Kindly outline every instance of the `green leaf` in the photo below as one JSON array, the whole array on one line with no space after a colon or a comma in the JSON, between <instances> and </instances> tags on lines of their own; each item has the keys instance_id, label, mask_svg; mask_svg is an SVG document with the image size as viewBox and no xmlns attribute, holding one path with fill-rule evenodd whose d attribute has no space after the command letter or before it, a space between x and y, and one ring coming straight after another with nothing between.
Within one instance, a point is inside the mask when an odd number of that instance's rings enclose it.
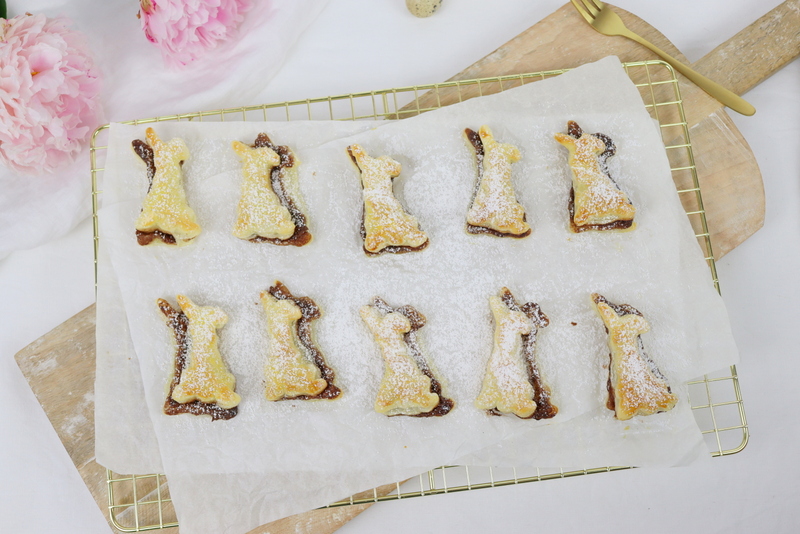
<instances>
[{"instance_id":1,"label":"green leaf","mask_svg":"<svg viewBox=\"0 0 800 534\"><path fill-rule=\"evenodd\" d=\"M4 18L5 19L7 18L7 14L6 1L4 0L0 0L0 18Z\"/></svg>"}]
</instances>

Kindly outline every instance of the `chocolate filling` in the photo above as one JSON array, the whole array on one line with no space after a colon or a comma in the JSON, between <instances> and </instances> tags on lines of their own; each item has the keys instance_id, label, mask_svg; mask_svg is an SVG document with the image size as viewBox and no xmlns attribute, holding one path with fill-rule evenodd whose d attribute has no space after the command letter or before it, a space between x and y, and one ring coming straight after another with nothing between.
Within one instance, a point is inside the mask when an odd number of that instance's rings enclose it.
<instances>
[{"instance_id":1,"label":"chocolate filling","mask_svg":"<svg viewBox=\"0 0 800 534\"><path fill-rule=\"evenodd\" d=\"M475 150L478 172L478 178L474 187L470 203L472 205L478 192L483 175L483 159L485 154L483 144L479 134L470 128L466 128L464 132L467 139ZM467 222L466 227L467 232L473 234L487 234L499 237L504 237L523 238L531 234L531 228L522 234L504 233L490 228L473 225ZM527 216L523 215L523 221L527 222Z\"/></svg>"},{"instance_id":2,"label":"chocolate filling","mask_svg":"<svg viewBox=\"0 0 800 534\"><path fill-rule=\"evenodd\" d=\"M165 299L158 299L157 303L160 310L166 317L168 326L172 329L175 337L177 349L175 359L175 367L173 377L164 406L164 413L168 415L175 415L183 413L190 413L196 415L210 415L213 420L222 419L226 420L235 417L238 412L238 407L227 409L221 408L215 403L205 403L198 400L187 403L179 403L172 398L173 389L179 384L183 370L185 369L189 342L187 333L189 320L184 313L175 309Z\"/></svg>"},{"instance_id":3,"label":"chocolate filling","mask_svg":"<svg viewBox=\"0 0 800 534\"><path fill-rule=\"evenodd\" d=\"M147 192L149 193L156 170L154 159L154 150L144 141L137 139L132 141L132 145L135 153L145 162L147 168L148 188Z\"/></svg>"},{"instance_id":4,"label":"chocolate filling","mask_svg":"<svg viewBox=\"0 0 800 534\"><path fill-rule=\"evenodd\" d=\"M511 292L506 288L501 297L502 301L510 310L523 312L531 321L531 333L522 335L522 350L528 374L528 379L534 389L533 399L537 406L533 414L523 419L548 419L553 417L558 413L558 409L551 401L551 393L549 388L542 380L534 357L536 337L539 328L543 328L549 325L549 319L541 310L537 303L529 302L520 307ZM493 415L505 415L495 408L487 411Z\"/></svg>"},{"instance_id":5,"label":"chocolate filling","mask_svg":"<svg viewBox=\"0 0 800 534\"><path fill-rule=\"evenodd\" d=\"M606 403L606 407L610 410L615 412L615 405L616 407L615 399L614 390L611 378L611 368L613 360L611 353L609 353L609 375L607 381L607 389L608 397ZM608 330L606 327L606 332L608 335Z\"/></svg>"},{"instance_id":6,"label":"chocolate filling","mask_svg":"<svg viewBox=\"0 0 800 534\"><path fill-rule=\"evenodd\" d=\"M385 247L379 251L375 252L370 251L363 247L364 252L369 256L377 256L388 253L397 254L420 251L426 248L430 242L427 239L424 243L416 247L391 245ZM362 202L362 210L360 228L360 235L363 242L366 238L365 217L365 208ZM355 158L348 147L347 151L356 167L357 167L360 173L361 171ZM362 191L363 189L363 181L362 183ZM395 180L393 176L392 181Z\"/></svg>"},{"instance_id":7,"label":"chocolate filling","mask_svg":"<svg viewBox=\"0 0 800 534\"><path fill-rule=\"evenodd\" d=\"M295 297L284 284L278 281L275 285L269 288L270 295L280 300L290 300L300 308L302 316L297 322L296 331L298 338L313 362L319 369L322 377L327 383L326 388L317 395L301 395L293 397L288 397L279 400L336 399L341 393L341 389L334 385L335 375L333 369L328 366L321 351L314 344L311 333L310 323L321 316L321 312L315 302L310 297Z\"/></svg>"},{"instance_id":8,"label":"chocolate filling","mask_svg":"<svg viewBox=\"0 0 800 534\"><path fill-rule=\"evenodd\" d=\"M634 307L627 304L613 304L600 294L594 300L596 304L602 302L608 305L618 316L622 317L626 315L636 315L644 317L642 313ZM666 379L660 371L653 360L645 352L643 343L640 335L637 338L639 353L648 365L651 371L654 375L662 380L666 383ZM613 360L613 356L609 352L609 374L607 384L608 397L606 405L609 410L615 411L615 398L613 385L611 377L611 371ZM671 388L667 383L667 391L671 393ZM606 334L609 334L608 328L604 326Z\"/></svg>"},{"instance_id":9,"label":"chocolate filling","mask_svg":"<svg viewBox=\"0 0 800 534\"><path fill-rule=\"evenodd\" d=\"M132 141L133 151L146 163L147 171L148 185L147 194L151 189L156 170L154 159L154 152L151 146L144 141L136 139ZM176 240L173 235L160 230L146 231L136 230L137 243L142 246L148 245L158 238L167 245L176 245Z\"/></svg>"},{"instance_id":10,"label":"chocolate filling","mask_svg":"<svg viewBox=\"0 0 800 534\"><path fill-rule=\"evenodd\" d=\"M138 230L136 230L136 235L138 244L144 246L148 245L155 240L159 239L166 244L175 246L176 242L174 235L157 230L147 232Z\"/></svg>"},{"instance_id":11,"label":"chocolate filling","mask_svg":"<svg viewBox=\"0 0 800 534\"><path fill-rule=\"evenodd\" d=\"M571 229L574 233L578 233L591 230L603 231L612 230L621 230L630 228L633 224L633 220L624 220L620 219L608 223L585 225L579 226L574 223L574 187L571 187L568 208ZM607 159L616 154L616 147L612 139L607 135L600 133L592 134L605 144L605 150L597 156L600 167L603 172L619 190L617 183L610 174L607 167ZM583 134L581 127L574 121L568 121L568 134L576 139L580 138Z\"/></svg>"},{"instance_id":12,"label":"chocolate filling","mask_svg":"<svg viewBox=\"0 0 800 534\"><path fill-rule=\"evenodd\" d=\"M417 343L416 332L425 325L426 321L425 317L413 307L408 305L397 308L393 308L380 298L376 296L373 303L376 308L386 314L395 312L403 315L411 322L411 330L404 335L404 341L409 348L412 357L419 368L431 381L430 392L436 394L439 398L439 402L431 411L407 416L414 417L437 417L444 416L454 408L454 401L443 396L441 385L434 376Z\"/></svg>"},{"instance_id":13,"label":"chocolate filling","mask_svg":"<svg viewBox=\"0 0 800 534\"><path fill-rule=\"evenodd\" d=\"M620 230L630 228L633 224L633 219L627 220L618 219L609 223L599 224L591 224L579 226L574 223L574 188L571 188L568 206L571 232L578 233L593 230L603 231L610 230Z\"/></svg>"},{"instance_id":14,"label":"chocolate filling","mask_svg":"<svg viewBox=\"0 0 800 534\"><path fill-rule=\"evenodd\" d=\"M311 241L312 236L307 225L306 218L286 189L283 179L283 169L293 167L295 163L295 159L288 146L282 146L274 145L266 133L259 133L253 145L253 148L266 147L276 152L280 158L280 163L272 168L270 178L272 188L281 203L289 212L295 227L294 233L287 239L272 238L260 236L251 237L248 241L260 243L264 242L278 245L299 247L307 244Z\"/></svg>"}]
</instances>

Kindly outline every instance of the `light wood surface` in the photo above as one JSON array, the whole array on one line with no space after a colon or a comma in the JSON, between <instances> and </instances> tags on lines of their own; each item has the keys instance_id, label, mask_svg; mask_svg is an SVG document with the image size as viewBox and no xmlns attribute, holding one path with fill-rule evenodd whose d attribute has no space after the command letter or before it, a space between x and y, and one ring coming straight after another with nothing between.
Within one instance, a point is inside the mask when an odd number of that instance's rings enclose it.
<instances>
[{"instance_id":1,"label":"light wood surface","mask_svg":"<svg viewBox=\"0 0 800 534\"><path fill-rule=\"evenodd\" d=\"M92 305L19 352L15 359L91 493L106 516L108 503L105 469L94 461L95 309ZM692 137L697 168L703 188L706 211L717 258L734 248L762 226L764 214L764 196L760 173L751 150L720 104L683 78L680 85ZM622 37L606 37L592 30L568 4L452 78L457 80L573 67L615 54L624 62L656 58L646 49ZM694 64L694 68L740 94L758 84L800 53L800 0L790 0L782 4ZM285 518L253 530L251 534L331 533L366 509L369 504L324 510L316 510ZM629 28L681 60L687 60L666 38L646 22L618 8L614 8ZM388 485L377 489L380 496L389 493L396 486ZM142 521L152 520L152 510L144 510ZM427 96L423 95L419 101L424 106Z\"/></svg>"},{"instance_id":2,"label":"light wood surface","mask_svg":"<svg viewBox=\"0 0 800 534\"><path fill-rule=\"evenodd\" d=\"M737 94L742 95L768 78L800 54L800 0L787 0L739 32L729 40L717 47L692 65L695 70L707 76L713 76L714 80ZM718 102L706 102L705 114L709 115L722 107Z\"/></svg>"},{"instance_id":3,"label":"light wood surface","mask_svg":"<svg viewBox=\"0 0 800 534\"><path fill-rule=\"evenodd\" d=\"M94 461L94 400L93 396L95 375L95 305L91 305L16 354L15 359L90 492L104 514L108 519L108 494L105 469ZM315 510L281 519L255 529L249 534L330 534L372 505L366 504L327 509ZM155 478L137 482L139 501L151 500L156 494ZM140 507L139 514L140 524L158 524L158 510L154 505ZM132 502L132 483L115 483L116 503ZM123 527L135 525L132 510L119 510L118 521ZM162 511L165 524L175 520L174 511L168 503ZM395 489L395 483L377 488L377 494L382 497ZM166 534L179 532L177 528L160 530ZM371 490L354 498L373 496Z\"/></svg>"},{"instance_id":4,"label":"light wood surface","mask_svg":"<svg viewBox=\"0 0 800 534\"><path fill-rule=\"evenodd\" d=\"M94 405L95 351L95 306L91 305L20 351L14 356L18 365L93 497L105 513L107 507L106 469L94 462Z\"/></svg>"}]
</instances>

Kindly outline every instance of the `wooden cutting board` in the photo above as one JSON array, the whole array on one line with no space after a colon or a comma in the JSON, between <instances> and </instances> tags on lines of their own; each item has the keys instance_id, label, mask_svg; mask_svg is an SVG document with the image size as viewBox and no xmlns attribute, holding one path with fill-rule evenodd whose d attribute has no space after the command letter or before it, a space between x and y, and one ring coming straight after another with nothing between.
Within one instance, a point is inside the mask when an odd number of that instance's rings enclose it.
<instances>
[{"instance_id":1,"label":"wooden cutting board","mask_svg":"<svg viewBox=\"0 0 800 534\"><path fill-rule=\"evenodd\" d=\"M93 497L108 519L108 496L106 469L94 462L94 405L92 397L95 378L95 305L93 304L16 354L17 363L47 415ZM255 529L248 534L330 534L371 505L367 504L311 511L282 519ZM158 508L153 505L140 506L139 515L140 526L158 524ZM137 487L139 501L155 499L155 479L141 481ZM116 503L132 503L132 484L115 483ZM135 525L131 507L127 512L119 509L118 520L123 527L131 527ZM175 522L175 515L169 502L162 510L164 523ZM397 487L395 483L377 488L378 496L386 495ZM356 499L374 495L371 490L355 497ZM179 529L171 528L162 531L174 534ZM165 491L166 483L161 489Z\"/></svg>"},{"instance_id":2,"label":"wooden cutting board","mask_svg":"<svg viewBox=\"0 0 800 534\"><path fill-rule=\"evenodd\" d=\"M105 469L94 462L94 407L92 396L95 373L95 309L92 305L18 353L16 361L101 510L108 517L108 499ZM743 241L763 224L764 198L760 172L750 148L719 103L682 78L680 85L687 117L716 256L720 257ZM568 4L451 79L466 79L572 67L613 54L624 62L655 58L650 52L633 42L619 37L606 37L592 30ZM742 95L800 53L800 0L791 0L782 4L693 65L696 69ZM283 519L256 529L251 533L331 533L370 506L360 505L326 510L317 510ZM668 40L650 25L625 11L615 8L630 28L675 56L686 60ZM158 523L154 508L142 510L141 523ZM395 485L378 488L379 494L387 494ZM166 508L164 520L170 522L172 511Z\"/></svg>"},{"instance_id":3,"label":"wooden cutting board","mask_svg":"<svg viewBox=\"0 0 800 534\"><path fill-rule=\"evenodd\" d=\"M763 185L759 168L751 149L719 102L679 74L679 84L687 120L715 257L719 258L740 244L763 225L765 209ZM622 37L608 37L597 32L586 23L571 4L567 4L482 59L453 76L449 81L463 80L576 67L613 54L625 63L659 58L643 46ZM800 0L790 0L780 5L691 66L740 95L771 75L800 53ZM646 22L619 8L610 6L620 15L627 27L687 64L688 60L667 38ZM457 92L424 95L404 109L426 108L458 101ZM462 87L461 99L499 91L499 84ZM691 195L681 195L688 213L699 209ZM679 189L691 187L686 181L687 176L679 176ZM673 167L690 163L672 161ZM669 151L671 157L680 155L675 151Z\"/></svg>"}]
</instances>

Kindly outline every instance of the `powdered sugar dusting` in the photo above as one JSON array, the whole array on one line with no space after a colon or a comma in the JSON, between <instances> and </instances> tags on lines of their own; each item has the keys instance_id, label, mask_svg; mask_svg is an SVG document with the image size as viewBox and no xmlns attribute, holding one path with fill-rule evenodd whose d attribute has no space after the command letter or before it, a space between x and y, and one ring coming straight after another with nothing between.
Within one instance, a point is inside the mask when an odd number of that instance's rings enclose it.
<instances>
[{"instance_id":1,"label":"powdered sugar dusting","mask_svg":"<svg viewBox=\"0 0 800 534\"><path fill-rule=\"evenodd\" d=\"M269 147L252 147L234 140L233 148L242 160L242 177L241 194L237 210L237 218L232 232L236 237L247 240L257 236L286 240L295 233L295 225L289 212L272 187L271 178L272 169L280 164L280 156Z\"/></svg>"},{"instance_id":2,"label":"powdered sugar dusting","mask_svg":"<svg viewBox=\"0 0 800 534\"><path fill-rule=\"evenodd\" d=\"M183 186L182 165L189 157L188 147L180 137L164 143L151 127L146 132L148 145L153 149L155 173L152 179L140 213L135 222L135 229L142 232L160 231L173 237L178 244L186 243L198 236L201 231L194 211L188 204Z\"/></svg>"},{"instance_id":3,"label":"powdered sugar dusting","mask_svg":"<svg viewBox=\"0 0 800 534\"><path fill-rule=\"evenodd\" d=\"M600 295L594 293L592 297L599 314L608 330L608 341L611 352L610 377L615 411L618 419L626 420L636 415L650 415L672 409L677 401L677 397L671 393L669 385L660 373L654 373L644 354L640 353L642 346L640 336L650 330L650 325L638 311L626 305L612 305Z\"/></svg>"},{"instance_id":4,"label":"powdered sugar dusting","mask_svg":"<svg viewBox=\"0 0 800 534\"><path fill-rule=\"evenodd\" d=\"M556 134L555 139L569 150L569 163L573 178L574 199L573 222L578 227L589 227L597 225L607 225L614 222L632 220L636 211L627 196L610 178L605 167L605 159L615 153L615 147L608 136L584 134L576 122L570 121L569 125L570 135Z\"/></svg>"},{"instance_id":5,"label":"powdered sugar dusting","mask_svg":"<svg viewBox=\"0 0 800 534\"><path fill-rule=\"evenodd\" d=\"M104 199L114 199L101 214L102 236L117 269L150 410L168 477L187 491L173 495L184 514L248 504L262 522L330 502L343 494L412 475L434 465L450 464L480 450L495 451L490 465L573 465L591 455L591 465L674 463L701 441L684 394L671 412L619 422L605 407L608 353L603 326L588 297L595 290L618 302L632 302L646 310L652 330L643 336L650 355L673 385L730 363L730 332L690 226L676 196L658 134L623 70L611 60L554 78L395 123L341 124L302 122L269 125L270 131L302 158L299 181L315 231L315 240L303 247L256 247L229 234L238 198L240 164L230 147L232 139L250 139L266 127L262 124L160 123L160 134L184 137L194 156L187 166L187 194L204 225L204 236L191 247L137 247L128 237L141 202L141 168L132 176L136 156L129 149L130 140L141 136L143 127L112 127ZM161 415L164 383L175 355L158 312L147 313L156 297L180 293L192 295L198 302L223 308L230 317L218 344L242 397L237 418L211 425L207 418ZM487 299L503 286L540 305L551 324L537 336L537 363L551 387L559 415L549 421L490 416L473 406L492 349L493 327ZM277 278L302 295L312 295L324 314L315 323L315 335L345 394L334 402L266 401L262 371L267 342L258 294ZM456 406L445 418L387 417L373 410L384 368L371 333L357 312L376 295L423 310L428 322L417 338L422 352ZM570 233L566 210L571 182L564 149L552 138L570 116L613 137L620 152L611 164L615 179L637 204L637 231ZM533 233L523 240L500 239L464 232L464 217L471 204L475 176L474 157L463 145L462 131L474 124L491 124L498 139L518 147L523 158L513 165L516 197L528 210ZM404 171L394 182L394 195L418 221L431 241L425 251L365 258L360 230L363 198L357 170L345 153L355 143L375 154L391 154ZM313 476L338 482L307 492L309 458L315 458ZM189 488L198 480L215 481L202 496ZM250 476L259 483L246 487L241 480Z\"/></svg>"},{"instance_id":6,"label":"powdered sugar dusting","mask_svg":"<svg viewBox=\"0 0 800 534\"><path fill-rule=\"evenodd\" d=\"M239 404L241 397L235 393L235 377L228 371L217 347L218 341L216 330L227 323L227 316L221 309L211 306L197 306L187 297L179 294L176 299L189 320L188 329L189 348L186 365L179 382L172 391L171 396L177 402L183 404L195 401L206 403L215 403L223 409L231 409Z\"/></svg>"},{"instance_id":7,"label":"powdered sugar dusting","mask_svg":"<svg viewBox=\"0 0 800 534\"><path fill-rule=\"evenodd\" d=\"M396 312L383 313L374 306L365 306L360 309L361 317L372 333L381 350L385 363L385 371L380 384L375 406L376 411L388 415L414 415L431 411L439 402L439 396L431 391L431 379L422 372L415 362L403 337L412 330L411 321L403 314Z\"/></svg>"},{"instance_id":8,"label":"powdered sugar dusting","mask_svg":"<svg viewBox=\"0 0 800 534\"><path fill-rule=\"evenodd\" d=\"M502 234L518 236L529 233L531 229L525 219L525 211L516 198L511 178L512 174L511 164L518 161L521 157L518 149L513 145L497 142L488 126L481 126L479 133L483 151L479 158L479 181L475 197L467 216L467 221L469 225L487 228Z\"/></svg>"},{"instance_id":9,"label":"powdered sugar dusting","mask_svg":"<svg viewBox=\"0 0 800 534\"><path fill-rule=\"evenodd\" d=\"M321 378L320 369L307 359L301 349L299 340L296 335L297 323L303 316L302 310L296 303L288 299L278 299L265 290L261 295L262 304L266 313L269 351L266 368L266 399L271 400L278 400L289 397L305 396L315 396L322 392L328 385L327 381Z\"/></svg>"},{"instance_id":10,"label":"powdered sugar dusting","mask_svg":"<svg viewBox=\"0 0 800 534\"><path fill-rule=\"evenodd\" d=\"M536 409L536 404L533 400L534 391L525 370L521 352L521 335L531 334L531 326L529 318L523 312L510 310L497 295L490 296L490 304L496 324L495 328L494 345L481 392L474 403L478 408L486 410L496 409L504 413L512 413L523 418L531 416Z\"/></svg>"},{"instance_id":11,"label":"powdered sugar dusting","mask_svg":"<svg viewBox=\"0 0 800 534\"><path fill-rule=\"evenodd\" d=\"M398 162L386 156L372 158L358 145L352 145L347 149L360 170L363 189L365 238L364 236L364 247L368 252L377 253L388 247L419 247L426 243L428 239L425 233L420 230L417 219L406 212L392 191L392 179L400 175L402 167Z\"/></svg>"}]
</instances>

